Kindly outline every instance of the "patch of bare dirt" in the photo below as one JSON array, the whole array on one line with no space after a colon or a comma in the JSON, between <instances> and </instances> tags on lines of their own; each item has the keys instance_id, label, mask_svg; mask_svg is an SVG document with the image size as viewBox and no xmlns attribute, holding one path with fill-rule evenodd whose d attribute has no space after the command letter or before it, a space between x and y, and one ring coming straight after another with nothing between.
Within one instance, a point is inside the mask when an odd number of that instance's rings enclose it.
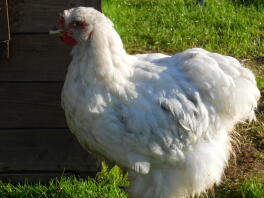
<instances>
[{"instance_id":1,"label":"patch of bare dirt","mask_svg":"<svg viewBox=\"0 0 264 198\"><path fill-rule=\"evenodd\" d=\"M264 55L259 55L261 56L257 56L252 58L242 59L240 60L243 64L244 65L247 67L251 68L256 75L262 77L264 77Z\"/></svg>"},{"instance_id":2,"label":"patch of bare dirt","mask_svg":"<svg viewBox=\"0 0 264 198\"><path fill-rule=\"evenodd\" d=\"M234 147L235 157L230 158L229 165L225 172L225 177L222 184L218 188L226 186L239 187L240 183L246 179L256 176L264 179L264 90L263 88L261 95L256 116L257 117L257 121L247 124L241 124L237 126L236 131L239 135L235 136L238 140L239 144L238 148ZM241 61L248 67L253 70L255 74L259 77L264 77L264 57L257 57L259 58L243 60Z\"/></svg>"}]
</instances>

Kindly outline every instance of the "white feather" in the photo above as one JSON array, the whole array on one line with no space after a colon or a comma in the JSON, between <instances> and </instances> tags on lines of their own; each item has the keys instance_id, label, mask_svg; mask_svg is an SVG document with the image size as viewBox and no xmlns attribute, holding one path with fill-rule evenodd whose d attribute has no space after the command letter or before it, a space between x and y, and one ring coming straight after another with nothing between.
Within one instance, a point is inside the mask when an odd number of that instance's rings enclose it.
<instances>
[{"instance_id":1,"label":"white feather","mask_svg":"<svg viewBox=\"0 0 264 198\"><path fill-rule=\"evenodd\" d=\"M236 59L196 48L187 50L172 56L158 54L128 55L123 48L122 41L107 17L91 8L79 7L73 13L83 19L93 22L93 35L91 39L74 47L72 52L73 58L68 71L62 93L62 100L68 125L85 149L93 151L129 170L130 179L132 183L129 192L132 197L147 198L181 198L201 193L215 184L219 183L229 158L230 149L230 132L239 121L254 119L254 113L260 93L256 86L255 78L252 72L242 66Z\"/></svg>"}]
</instances>

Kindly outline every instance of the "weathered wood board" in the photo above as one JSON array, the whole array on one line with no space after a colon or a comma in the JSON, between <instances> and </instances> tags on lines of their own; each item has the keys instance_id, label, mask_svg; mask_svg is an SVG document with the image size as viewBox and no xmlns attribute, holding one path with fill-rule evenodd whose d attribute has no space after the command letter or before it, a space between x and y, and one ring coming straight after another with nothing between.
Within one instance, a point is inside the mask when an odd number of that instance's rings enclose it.
<instances>
[{"instance_id":1,"label":"weathered wood board","mask_svg":"<svg viewBox=\"0 0 264 198\"><path fill-rule=\"evenodd\" d=\"M64 80L68 65L71 59L70 54L71 48L54 36L44 35L32 35L18 35L12 36L12 39L10 43L10 50L11 58L6 60L0 60L0 81L42 81L62 81Z\"/></svg>"},{"instance_id":2,"label":"weathered wood board","mask_svg":"<svg viewBox=\"0 0 264 198\"><path fill-rule=\"evenodd\" d=\"M1 128L43 128L66 128L66 125L63 111L61 107L60 97L60 93L62 88L63 83L35 83L0 83L0 124Z\"/></svg>"},{"instance_id":3,"label":"weathered wood board","mask_svg":"<svg viewBox=\"0 0 264 198\"><path fill-rule=\"evenodd\" d=\"M94 175L98 168L98 162L94 159L92 155L82 149L75 137L71 134L67 128L60 100L61 91L68 65L71 59L70 54L71 48L60 41L57 37L48 35L48 31L55 24L60 12L71 7L82 6L91 6L101 10L101 0L57 0L53 1L49 0L44 1L34 0L13 0L9 1L9 16L11 36L10 47L10 59L4 59L0 58L0 163L0 180L9 181L24 181L26 178L31 181L45 180L59 175L78 174L82 176Z\"/></svg>"},{"instance_id":4,"label":"weathered wood board","mask_svg":"<svg viewBox=\"0 0 264 198\"><path fill-rule=\"evenodd\" d=\"M9 4L10 20L11 32L19 33L22 32L34 33L37 32L48 32L50 28L54 26L56 22L59 15L63 10L78 6L93 7L100 9L101 7L101 1L99 0L47 0L43 1L29 0L12 0Z\"/></svg>"},{"instance_id":5,"label":"weathered wood board","mask_svg":"<svg viewBox=\"0 0 264 198\"><path fill-rule=\"evenodd\" d=\"M90 160L94 160L89 153L85 151L80 147L76 139L68 130L60 129L28 129L24 130L16 129L0 129L0 152L1 160L5 161L4 163L0 163L0 169L7 171L29 171L27 170L37 171L41 169L43 171L58 171L62 169L66 171L78 171L83 172L88 171L92 172L96 170L95 167L90 165ZM4 155L7 151L9 155ZM17 156L18 152L20 156Z\"/></svg>"},{"instance_id":6,"label":"weathered wood board","mask_svg":"<svg viewBox=\"0 0 264 198\"><path fill-rule=\"evenodd\" d=\"M56 129L36 129L16 130L0 129L0 154L1 158L0 169L0 175L3 174L5 180L8 180L7 175L11 177L15 175L14 179L26 179L21 176L31 175L30 171L36 177L37 175L44 176L44 179L64 173L68 174L93 175L97 170L97 166L95 166L96 160L92 155L82 149L79 145L76 139L68 130Z\"/></svg>"},{"instance_id":7,"label":"weathered wood board","mask_svg":"<svg viewBox=\"0 0 264 198\"><path fill-rule=\"evenodd\" d=\"M0 3L0 39L0 58L8 58L9 56L9 50L10 32L9 18L8 7L8 1L6 0L1 0Z\"/></svg>"}]
</instances>

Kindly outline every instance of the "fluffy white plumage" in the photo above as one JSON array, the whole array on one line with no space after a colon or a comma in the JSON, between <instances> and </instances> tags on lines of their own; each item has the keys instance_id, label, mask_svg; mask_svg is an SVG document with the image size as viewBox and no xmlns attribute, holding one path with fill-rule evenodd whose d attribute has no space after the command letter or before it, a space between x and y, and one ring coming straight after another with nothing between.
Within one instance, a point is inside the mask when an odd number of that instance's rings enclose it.
<instances>
[{"instance_id":1,"label":"fluffy white plumage","mask_svg":"<svg viewBox=\"0 0 264 198\"><path fill-rule=\"evenodd\" d=\"M256 86L255 78L252 72L243 66L234 58L196 48L187 50L172 56L157 54L128 55L123 48L122 42L111 21L101 13L91 8L79 7L64 11L65 29L71 29L71 36L79 42L72 50L73 58L68 70L62 94L62 102L70 130L74 133L84 148L95 152L129 170L129 177L132 183L129 191L131 196L135 198L182 198L201 193L215 184L219 183L230 154L230 133L237 122L254 119L254 113L260 93ZM79 20L89 25L87 29L81 29L69 27L70 22Z\"/></svg>"}]
</instances>

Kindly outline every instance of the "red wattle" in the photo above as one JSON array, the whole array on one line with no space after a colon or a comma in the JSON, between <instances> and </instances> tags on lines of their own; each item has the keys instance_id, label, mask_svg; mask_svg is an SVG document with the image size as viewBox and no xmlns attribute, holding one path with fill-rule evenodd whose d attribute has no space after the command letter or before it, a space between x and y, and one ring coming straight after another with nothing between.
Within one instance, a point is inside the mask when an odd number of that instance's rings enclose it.
<instances>
[{"instance_id":1,"label":"red wattle","mask_svg":"<svg viewBox=\"0 0 264 198\"><path fill-rule=\"evenodd\" d=\"M77 41L73 38L69 36L67 32L65 32L61 37L60 35L60 39L66 43L71 46L73 46L77 44Z\"/></svg>"}]
</instances>

